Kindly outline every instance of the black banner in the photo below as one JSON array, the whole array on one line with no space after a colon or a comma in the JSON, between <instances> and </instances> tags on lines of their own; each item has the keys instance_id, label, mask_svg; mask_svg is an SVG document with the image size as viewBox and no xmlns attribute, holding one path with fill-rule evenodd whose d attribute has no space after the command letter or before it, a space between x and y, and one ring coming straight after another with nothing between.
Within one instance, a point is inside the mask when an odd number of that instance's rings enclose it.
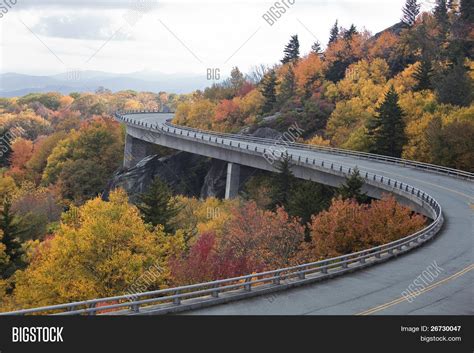
<instances>
[{"instance_id":1,"label":"black banner","mask_svg":"<svg viewBox=\"0 0 474 353\"><path fill-rule=\"evenodd\" d=\"M0 353L22 352L133 352L167 350L190 350L222 351L229 347L246 351L254 351L258 347L295 352L299 350L333 352L391 352L405 349L409 352L473 352L474 345L473 334L473 317L465 316L412 316L408 317L394 316L361 317L349 316L284 317L278 316L256 317L152 316L128 317L31 317L0 317Z\"/></svg>"}]
</instances>

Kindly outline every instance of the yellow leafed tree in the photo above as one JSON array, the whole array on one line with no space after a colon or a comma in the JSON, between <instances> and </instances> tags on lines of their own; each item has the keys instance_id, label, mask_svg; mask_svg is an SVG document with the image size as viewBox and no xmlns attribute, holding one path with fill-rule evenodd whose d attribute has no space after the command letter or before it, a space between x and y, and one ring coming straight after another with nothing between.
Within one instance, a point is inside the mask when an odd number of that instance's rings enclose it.
<instances>
[{"instance_id":1,"label":"yellow leafed tree","mask_svg":"<svg viewBox=\"0 0 474 353\"><path fill-rule=\"evenodd\" d=\"M64 217L59 230L55 236L41 243L26 270L16 272L16 286L13 294L8 303L9 308L23 308L125 294L131 285L150 268L154 268L154 283L149 283L147 289L151 290L166 286L169 279L168 256L175 254L183 247L182 236L166 236L162 228L152 232L141 220L138 210L129 204L126 192L119 190L111 193L109 203L97 197L79 208L72 208Z\"/></svg>"}]
</instances>

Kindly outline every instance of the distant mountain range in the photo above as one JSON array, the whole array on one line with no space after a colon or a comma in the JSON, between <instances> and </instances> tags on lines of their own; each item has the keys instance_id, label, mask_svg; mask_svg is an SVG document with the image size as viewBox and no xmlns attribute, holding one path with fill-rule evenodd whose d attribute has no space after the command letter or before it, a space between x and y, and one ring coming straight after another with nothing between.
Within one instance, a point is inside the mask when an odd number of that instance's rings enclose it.
<instances>
[{"instance_id":1,"label":"distant mountain range","mask_svg":"<svg viewBox=\"0 0 474 353\"><path fill-rule=\"evenodd\" d=\"M189 93L198 89L203 89L212 84L212 81L208 81L204 75L166 74L154 71L143 71L127 74L118 74L96 71L80 71L48 76L38 76L15 73L10 73L0 74L0 97L8 97L23 96L30 93L55 92L59 92L63 94L68 94L72 92L93 92L101 86L114 92L125 90L145 91L157 93L161 91L172 93ZM382 33L389 32L399 35L406 25L400 22L374 35L371 40L377 39Z\"/></svg>"},{"instance_id":2,"label":"distant mountain range","mask_svg":"<svg viewBox=\"0 0 474 353\"><path fill-rule=\"evenodd\" d=\"M95 71L80 71L48 76L38 76L13 73L0 74L0 97L8 97L23 96L30 93L55 92L59 92L63 94L68 94L72 92L93 92L100 86L115 92L123 90L148 91L157 93L163 91L170 93L188 93L198 89L202 89L212 84L205 76L177 74L166 74L150 71L144 71L128 74L117 74Z\"/></svg>"}]
</instances>

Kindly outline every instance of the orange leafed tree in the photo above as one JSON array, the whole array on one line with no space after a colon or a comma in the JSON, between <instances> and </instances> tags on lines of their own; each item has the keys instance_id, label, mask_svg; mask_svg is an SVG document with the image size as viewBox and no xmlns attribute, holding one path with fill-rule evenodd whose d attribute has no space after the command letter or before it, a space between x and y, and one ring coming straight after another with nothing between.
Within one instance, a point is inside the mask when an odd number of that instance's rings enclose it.
<instances>
[{"instance_id":1,"label":"orange leafed tree","mask_svg":"<svg viewBox=\"0 0 474 353\"><path fill-rule=\"evenodd\" d=\"M299 61L294 70L295 74L297 87L300 92L303 92L307 84L310 80L314 80L314 78L322 76L323 66L323 62L319 56L313 53L311 53L306 57Z\"/></svg>"},{"instance_id":2,"label":"orange leafed tree","mask_svg":"<svg viewBox=\"0 0 474 353\"><path fill-rule=\"evenodd\" d=\"M27 173L26 170L26 165L32 156L34 151L34 146L32 141L22 138L18 138L13 142L12 147L12 153L10 157L10 169L7 173L10 175L19 183L25 179Z\"/></svg>"},{"instance_id":3,"label":"orange leafed tree","mask_svg":"<svg viewBox=\"0 0 474 353\"><path fill-rule=\"evenodd\" d=\"M382 58L388 60L391 56L396 47L399 45L399 37L391 32L386 31L382 33L375 41L370 47L368 53L370 58Z\"/></svg>"},{"instance_id":4,"label":"orange leafed tree","mask_svg":"<svg viewBox=\"0 0 474 353\"><path fill-rule=\"evenodd\" d=\"M401 205L392 197L387 196L380 200L374 201L369 205L360 205L352 200L334 200L329 210L323 212L313 217L311 225L311 243L303 245L303 250L300 256L304 261L308 261L332 257L347 254L394 241L422 229L426 221L423 216L412 214L411 210Z\"/></svg>"}]
</instances>

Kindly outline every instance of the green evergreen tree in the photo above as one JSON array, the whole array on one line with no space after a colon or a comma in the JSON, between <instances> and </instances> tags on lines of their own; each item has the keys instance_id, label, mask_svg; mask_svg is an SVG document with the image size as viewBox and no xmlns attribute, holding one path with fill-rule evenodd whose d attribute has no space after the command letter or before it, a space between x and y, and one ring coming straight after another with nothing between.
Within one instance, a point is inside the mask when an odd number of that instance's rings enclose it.
<instances>
[{"instance_id":1,"label":"green evergreen tree","mask_svg":"<svg viewBox=\"0 0 474 353\"><path fill-rule=\"evenodd\" d=\"M284 64L297 62L299 58L299 50L300 46L299 44L298 35L293 35L284 50L284 58L280 61Z\"/></svg>"},{"instance_id":2,"label":"green evergreen tree","mask_svg":"<svg viewBox=\"0 0 474 353\"><path fill-rule=\"evenodd\" d=\"M336 42L339 37L339 31L338 20L336 20L336 21L332 28L331 28L329 40L328 45L332 44L332 43Z\"/></svg>"},{"instance_id":3,"label":"green evergreen tree","mask_svg":"<svg viewBox=\"0 0 474 353\"><path fill-rule=\"evenodd\" d=\"M176 216L179 210L173 203L172 197L172 193L168 186L158 177L156 177L151 184L146 192L142 193L138 198L137 208L140 210L142 217L145 222L154 225L152 226L163 225L166 233L170 233L174 231L173 227L170 223L171 219Z\"/></svg>"},{"instance_id":4,"label":"green evergreen tree","mask_svg":"<svg viewBox=\"0 0 474 353\"><path fill-rule=\"evenodd\" d=\"M4 279L8 278L18 269L23 268L25 264L22 257L23 253L20 240L20 236L23 232L20 226L21 221L12 210L12 203L10 197L6 197L4 200L2 209L0 213L0 229L2 230L3 234L1 241L5 246L5 252L9 259L8 263L1 270L3 280Z\"/></svg>"},{"instance_id":5,"label":"green evergreen tree","mask_svg":"<svg viewBox=\"0 0 474 353\"><path fill-rule=\"evenodd\" d=\"M372 143L371 148L371 152L394 157L401 157L403 147L407 139L405 133L405 126L403 118L404 114L398 102L399 97L392 85L389 91L386 93L384 101L377 109L377 116L369 121L368 128L369 137Z\"/></svg>"},{"instance_id":6,"label":"green evergreen tree","mask_svg":"<svg viewBox=\"0 0 474 353\"><path fill-rule=\"evenodd\" d=\"M436 0L436 5L434 9L434 15L437 21L440 30L440 34L441 40L445 40L447 36L449 28L449 23L448 8L446 0Z\"/></svg>"},{"instance_id":7,"label":"green evergreen tree","mask_svg":"<svg viewBox=\"0 0 474 353\"><path fill-rule=\"evenodd\" d=\"M422 5L418 4L417 0L406 0L405 6L402 10L403 14L401 21L408 26L411 27L415 24L417 16L420 14L420 10L421 6Z\"/></svg>"},{"instance_id":8,"label":"green evergreen tree","mask_svg":"<svg viewBox=\"0 0 474 353\"><path fill-rule=\"evenodd\" d=\"M438 98L441 103L462 106L468 106L472 103L474 98L473 89L473 82L468 73L468 71L463 62L463 58L459 58L456 63L436 79L435 83L436 91Z\"/></svg>"},{"instance_id":9,"label":"green evergreen tree","mask_svg":"<svg viewBox=\"0 0 474 353\"><path fill-rule=\"evenodd\" d=\"M320 77L319 74L314 74L310 75L304 85L304 101L308 100L309 99L313 96L314 92L314 84L318 79Z\"/></svg>"},{"instance_id":10,"label":"green evergreen tree","mask_svg":"<svg viewBox=\"0 0 474 353\"><path fill-rule=\"evenodd\" d=\"M353 36L357 34L358 32L356 27L353 23L349 29L345 31L344 36L344 40L349 41L353 38Z\"/></svg>"},{"instance_id":11,"label":"green evergreen tree","mask_svg":"<svg viewBox=\"0 0 474 353\"><path fill-rule=\"evenodd\" d=\"M277 80L275 70L272 69L267 72L263 78L261 83L260 90L264 98L264 102L262 108L262 113L267 113L271 112L274 108L276 101L276 88Z\"/></svg>"},{"instance_id":12,"label":"green evergreen tree","mask_svg":"<svg viewBox=\"0 0 474 353\"><path fill-rule=\"evenodd\" d=\"M295 178L291 170L291 157L286 152L281 158L278 162L275 167L276 171L273 175L273 179L272 186L270 193L270 209L275 210L277 206L283 207L286 209L288 208L290 197L291 199L292 190L295 182Z\"/></svg>"},{"instance_id":13,"label":"green evergreen tree","mask_svg":"<svg viewBox=\"0 0 474 353\"><path fill-rule=\"evenodd\" d=\"M322 47L320 42L319 41L315 41L311 47L311 51L315 54L319 56L321 56L323 53Z\"/></svg>"},{"instance_id":14,"label":"green evergreen tree","mask_svg":"<svg viewBox=\"0 0 474 353\"><path fill-rule=\"evenodd\" d=\"M343 200L352 199L356 200L359 204L367 203L369 198L366 194L361 191L364 184L364 180L360 175L359 169L356 167L350 175L346 179L345 184L341 185L338 191L338 194Z\"/></svg>"},{"instance_id":15,"label":"green evergreen tree","mask_svg":"<svg viewBox=\"0 0 474 353\"><path fill-rule=\"evenodd\" d=\"M459 10L461 15L461 19L464 23L468 25L468 26L473 24L474 22L474 2L471 0L461 0L460 3Z\"/></svg>"},{"instance_id":16,"label":"green evergreen tree","mask_svg":"<svg viewBox=\"0 0 474 353\"><path fill-rule=\"evenodd\" d=\"M430 59L422 59L418 67L413 76L417 81L417 83L414 88L415 91L427 90L433 88L432 82L431 82L433 74L433 68Z\"/></svg>"},{"instance_id":17,"label":"green evergreen tree","mask_svg":"<svg viewBox=\"0 0 474 353\"><path fill-rule=\"evenodd\" d=\"M333 188L317 183L311 181L297 180L296 181L289 199L287 211L291 217L299 217L301 221L301 224L305 226L305 240L310 241L310 230L307 224L311 222L311 217L329 208L331 201L335 194Z\"/></svg>"},{"instance_id":18,"label":"green evergreen tree","mask_svg":"<svg viewBox=\"0 0 474 353\"><path fill-rule=\"evenodd\" d=\"M292 67L290 66L289 66L287 71L280 86L280 92L277 98L278 103L279 107L281 107L293 97L294 97L296 88L296 80L294 72Z\"/></svg>"}]
</instances>

